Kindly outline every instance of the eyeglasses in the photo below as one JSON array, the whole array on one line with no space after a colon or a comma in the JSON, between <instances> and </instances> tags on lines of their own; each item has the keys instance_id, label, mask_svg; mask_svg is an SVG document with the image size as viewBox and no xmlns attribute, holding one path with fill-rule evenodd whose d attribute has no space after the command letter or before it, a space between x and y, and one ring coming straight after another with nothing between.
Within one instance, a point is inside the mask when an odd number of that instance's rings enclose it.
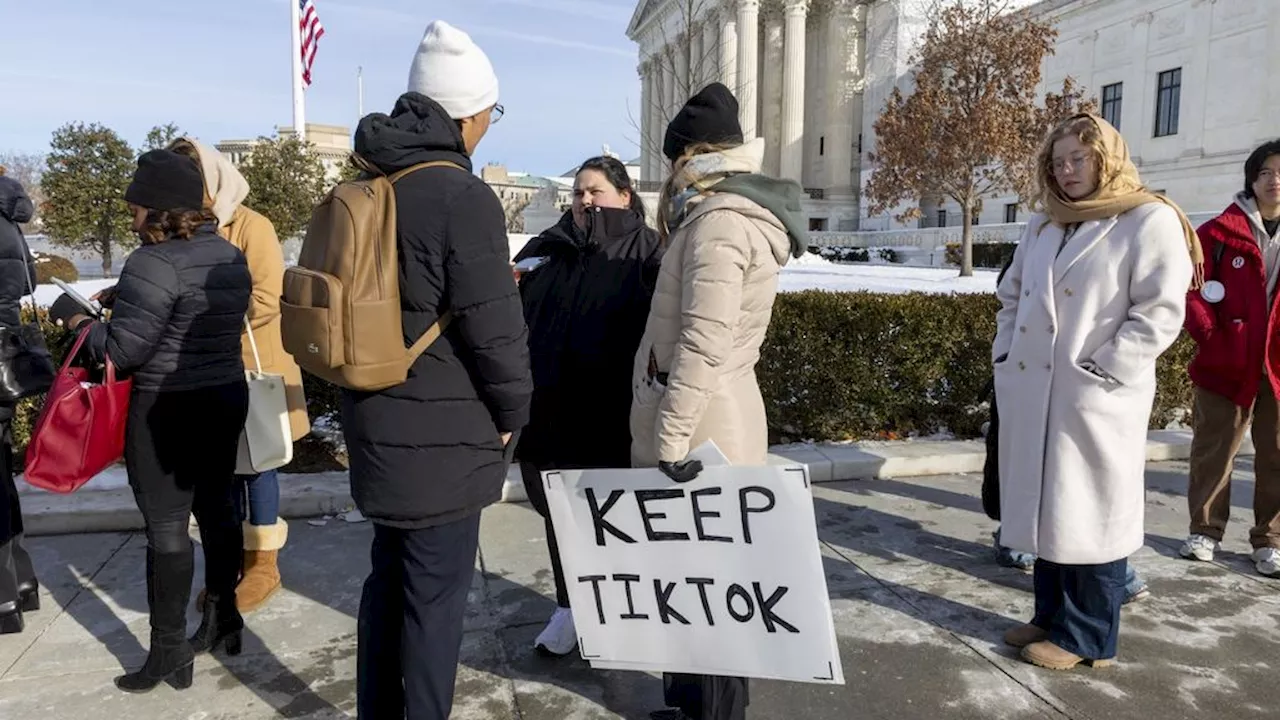
<instances>
[{"instance_id":1,"label":"eyeglasses","mask_svg":"<svg viewBox=\"0 0 1280 720\"><path fill-rule=\"evenodd\" d=\"M1078 169L1087 166L1092 160L1092 156L1085 153L1080 152L1072 154L1069 158L1061 159L1053 159L1051 165L1052 172L1056 174L1064 172L1067 168Z\"/></svg>"},{"instance_id":2,"label":"eyeglasses","mask_svg":"<svg viewBox=\"0 0 1280 720\"><path fill-rule=\"evenodd\" d=\"M491 124L496 124L501 120L505 113L505 110L502 104L496 104L491 111Z\"/></svg>"}]
</instances>

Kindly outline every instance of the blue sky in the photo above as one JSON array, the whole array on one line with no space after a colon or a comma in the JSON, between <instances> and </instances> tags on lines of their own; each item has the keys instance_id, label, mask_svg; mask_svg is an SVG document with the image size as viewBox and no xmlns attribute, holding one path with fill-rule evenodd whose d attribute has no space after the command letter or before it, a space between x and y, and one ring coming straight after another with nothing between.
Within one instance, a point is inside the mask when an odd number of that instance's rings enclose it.
<instances>
[{"instance_id":1,"label":"blue sky","mask_svg":"<svg viewBox=\"0 0 1280 720\"><path fill-rule=\"evenodd\" d=\"M275 126L291 124L288 0L15 0L3 3L4 61L0 66L0 151L45 152L52 130L69 121L101 122L137 146L151 126L171 121L205 141L269 135ZM489 55L499 76L506 115L484 140L476 155L476 163L503 162L511 169L546 174L562 172L608 145L629 159L639 154L633 120L640 99L636 48L624 35L635 0L315 0L326 34L320 45L307 100L308 122L354 126L357 114L356 68L364 69L365 112L387 111L405 87L410 62L427 23L441 18L467 31Z\"/></svg>"}]
</instances>

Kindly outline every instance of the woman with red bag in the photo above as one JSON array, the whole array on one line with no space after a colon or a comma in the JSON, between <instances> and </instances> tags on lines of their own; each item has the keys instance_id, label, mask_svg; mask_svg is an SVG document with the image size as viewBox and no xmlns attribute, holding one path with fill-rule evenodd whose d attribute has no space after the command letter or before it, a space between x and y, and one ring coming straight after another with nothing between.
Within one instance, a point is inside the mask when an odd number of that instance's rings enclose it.
<instances>
[{"instance_id":1,"label":"woman with red bag","mask_svg":"<svg viewBox=\"0 0 1280 720\"><path fill-rule=\"evenodd\" d=\"M163 681L181 690L191 685L194 654L225 644L228 654L239 654L243 621L235 605L235 588L240 570L242 537L231 497L239 437L247 415L248 395L239 341L253 286L244 255L217 234L217 218L203 207L204 188L200 169L193 160L165 149L144 153L125 197L134 213L133 227L144 243L128 257L114 295L110 322L98 322L79 315L66 319L69 326L88 329L84 353L93 365L110 362L133 379L123 449L130 482L146 524L148 598L151 623L151 648L142 669L115 679L120 690L145 693ZM199 525L205 557L206 600L201 628L187 641L185 610L190 598L195 557L186 526L193 510Z\"/></svg>"}]
</instances>

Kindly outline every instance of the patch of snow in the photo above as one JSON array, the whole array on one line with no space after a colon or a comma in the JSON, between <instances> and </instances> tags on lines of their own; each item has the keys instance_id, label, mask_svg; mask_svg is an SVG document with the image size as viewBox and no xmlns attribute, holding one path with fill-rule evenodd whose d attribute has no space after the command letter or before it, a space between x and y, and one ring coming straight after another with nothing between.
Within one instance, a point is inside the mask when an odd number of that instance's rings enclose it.
<instances>
[{"instance_id":1,"label":"patch of snow","mask_svg":"<svg viewBox=\"0 0 1280 720\"><path fill-rule=\"evenodd\" d=\"M512 261L516 256L524 247L528 242L536 236L532 234L520 234L513 233L508 234L509 250L509 257Z\"/></svg>"},{"instance_id":2,"label":"patch of snow","mask_svg":"<svg viewBox=\"0 0 1280 720\"><path fill-rule=\"evenodd\" d=\"M836 265L833 262L815 253L807 252L799 258L793 258L789 260L786 267L812 267L819 266L824 267Z\"/></svg>"},{"instance_id":3,"label":"patch of snow","mask_svg":"<svg viewBox=\"0 0 1280 720\"><path fill-rule=\"evenodd\" d=\"M974 277L960 278L957 270L948 268L910 267L899 265L840 264L830 263L826 265L802 265L795 267L789 265L782 270L779 286L780 292L797 292L807 290L823 290L837 292L863 291L892 294L919 292L939 294L964 293L995 293L998 271L975 270Z\"/></svg>"}]
</instances>

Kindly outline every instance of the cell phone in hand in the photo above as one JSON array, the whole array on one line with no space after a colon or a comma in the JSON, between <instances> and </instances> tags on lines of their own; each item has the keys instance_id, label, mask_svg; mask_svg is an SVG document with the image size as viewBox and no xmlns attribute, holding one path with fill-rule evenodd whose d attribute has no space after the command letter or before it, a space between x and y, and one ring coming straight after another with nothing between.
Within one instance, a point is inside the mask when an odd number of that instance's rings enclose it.
<instances>
[{"instance_id":1,"label":"cell phone in hand","mask_svg":"<svg viewBox=\"0 0 1280 720\"><path fill-rule=\"evenodd\" d=\"M85 309L86 314L99 319L102 317L103 311L102 306L97 302L84 297L73 286L58 278L51 278L52 282L57 286L69 297Z\"/></svg>"}]
</instances>

